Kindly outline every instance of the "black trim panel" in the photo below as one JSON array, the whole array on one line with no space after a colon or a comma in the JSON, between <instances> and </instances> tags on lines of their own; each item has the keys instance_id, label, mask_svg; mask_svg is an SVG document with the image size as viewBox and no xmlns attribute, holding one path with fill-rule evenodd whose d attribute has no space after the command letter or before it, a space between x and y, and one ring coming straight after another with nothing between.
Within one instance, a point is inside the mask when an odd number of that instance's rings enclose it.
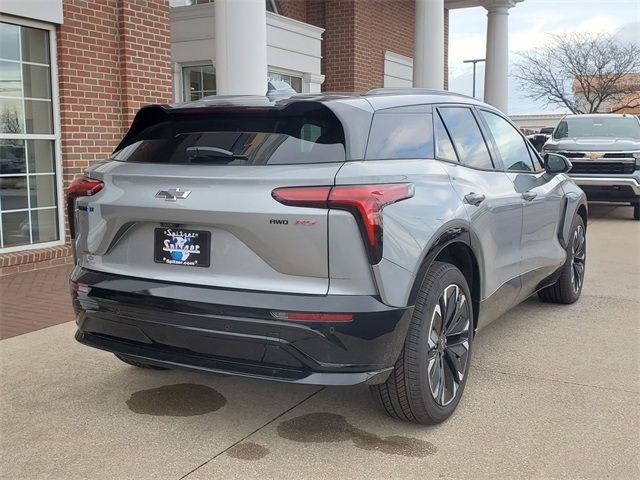
<instances>
[{"instance_id":1,"label":"black trim panel","mask_svg":"<svg viewBox=\"0 0 640 480\"><path fill-rule=\"evenodd\" d=\"M77 338L81 342L95 347L188 368L291 381L332 385L358 383L369 380L371 376L392 368L402 348L414 307L398 308L385 305L375 296L320 296L251 292L176 284L97 272L75 267L71 280L81 285L72 295L79 330ZM281 320L272 315L273 311L352 313L354 321L322 322L305 322ZM316 374L358 374L351 377L325 378Z\"/></svg>"}]
</instances>

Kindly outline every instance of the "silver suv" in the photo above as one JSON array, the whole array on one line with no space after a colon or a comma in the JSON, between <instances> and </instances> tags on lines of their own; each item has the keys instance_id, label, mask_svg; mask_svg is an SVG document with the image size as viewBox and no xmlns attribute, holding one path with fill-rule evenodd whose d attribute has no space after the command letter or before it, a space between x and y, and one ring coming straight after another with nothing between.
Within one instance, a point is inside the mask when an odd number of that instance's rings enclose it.
<instances>
[{"instance_id":1,"label":"silver suv","mask_svg":"<svg viewBox=\"0 0 640 480\"><path fill-rule=\"evenodd\" d=\"M362 95L299 95L273 102L263 97L218 97L188 104L142 108L127 134L108 160L91 167L69 188L70 226L77 262L70 281L78 328L76 339L84 344L115 353L123 362L146 368L181 368L308 384L333 385L369 384L375 398L390 416L419 423L443 422L456 408L468 377L474 332L536 292L544 302L573 303L579 298L583 284L587 206L583 192L565 174L572 166L566 158L551 154L543 161L518 130L498 110L470 98L439 91L381 89Z\"/></svg>"}]
</instances>

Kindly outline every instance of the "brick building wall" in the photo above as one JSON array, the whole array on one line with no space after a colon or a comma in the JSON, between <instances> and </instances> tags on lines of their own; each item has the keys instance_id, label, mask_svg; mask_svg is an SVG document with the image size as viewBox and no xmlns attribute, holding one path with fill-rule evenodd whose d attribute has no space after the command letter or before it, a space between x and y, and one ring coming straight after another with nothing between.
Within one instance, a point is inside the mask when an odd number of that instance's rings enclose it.
<instances>
[{"instance_id":1,"label":"brick building wall","mask_svg":"<svg viewBox=\"0 0 640 480\"><path fill-rule=\"evenodd\" d=\"M64 188L92 162L105 159L117 144L128 127L136 111L144 104L170 102L172 98L172 86L170 57L169 8L167 0L63 0L64 23L57 28L57 55L62 157L63 170L62 175ZM0 254L0 275L70 262L70 245L5 254Z\"/></svg>"},{"instance_id":2,"label":"brick building wall","mask_svg":"<svg viewBox=\"0 0 640 480\"><path fill-rule=\"evenodd\" d=\"M325 81L322 87L323 91L338 91L361 92L369 89L383 86L384 74L384 55L386 50L413 58L414 46L415 0L307 0L304 15L301 6L305 5L303 1L289 0L282 3L283 14L293 10L288 4L293 2L299 10L296 14L311 24L325 28L322 46L322 71L325 76ZM448 26L449 12L445 8L445 58L444 62L445 74L445 89L448 85Z\"/></svg>"}]
</instances>

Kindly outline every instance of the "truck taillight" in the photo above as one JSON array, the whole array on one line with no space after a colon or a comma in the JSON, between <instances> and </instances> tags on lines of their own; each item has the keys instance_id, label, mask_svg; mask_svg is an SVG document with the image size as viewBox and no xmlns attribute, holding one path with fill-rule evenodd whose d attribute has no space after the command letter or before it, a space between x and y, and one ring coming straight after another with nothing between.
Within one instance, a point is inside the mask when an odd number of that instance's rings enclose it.
<instances>
[{"instance_id":1,"label":"truck taillight","mask_svg":"<svg viewBox=\"0 0 640 480\"><path fill-rule=\"evenodd\" d=\"M67 212L70 234L71 238L75 238L75 217L74 213L75 207L75 200L80 197L90 196L94 195L103 189L104 183L101 181L85 177L79 177L74 180L67 189Z\"/></svg>"},{"instance_id":2,"label":"truck taillight","mask_svg":"<svg viewBox=\"0 0 640 480\"><path fill-rule=\"evenodd\" d=\"M273 198L284 205L317 208L332 208L346 210L353 214L358 224L367 249L368 256L371 264L378 264L382 257L382 209L388 205L412 197L414 193L414 185L409 183L391 184L319 186L295 187L285 187L277 188L272 191Z\"/></svg>"}]
</instances>

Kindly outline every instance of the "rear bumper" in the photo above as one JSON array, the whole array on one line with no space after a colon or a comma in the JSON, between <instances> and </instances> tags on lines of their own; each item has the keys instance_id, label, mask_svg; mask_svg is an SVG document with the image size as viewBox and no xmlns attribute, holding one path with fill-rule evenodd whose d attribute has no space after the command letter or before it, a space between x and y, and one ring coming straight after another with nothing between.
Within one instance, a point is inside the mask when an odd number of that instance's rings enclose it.
<instances>
[{"instance_id":1,"label":"rear bumper","mask_svg":"<svg viewBox=\"0 0 640 480\"><path fill-rule=\"evenodd\" d=\"M78 329L76 339L85 345L135 357L139 360L157 365L298 383L325 385L351 385L361 383L381 383L387 378L402 348L413 309L389 307L373 296L312 296L240 291L181 285L96 272L76 267L71 279L81 286L72 295ZM279 320L272 316L273 311L300 312L353 313L353 322L299 322Z\"/></svg>"},{"instance_id":2,"label":"rear bumper","mask_svg":"<svg viewBox=\"0 0 640 480\"><path fill-rule=\"evenodd\" d=\"M628 202L633 202L640 199L640 181L634 177L617 177L613 176L609 177L574 175L570 176L575 182L585 193L589 200L595 201Z\"/></svg>"}]
</instances>

